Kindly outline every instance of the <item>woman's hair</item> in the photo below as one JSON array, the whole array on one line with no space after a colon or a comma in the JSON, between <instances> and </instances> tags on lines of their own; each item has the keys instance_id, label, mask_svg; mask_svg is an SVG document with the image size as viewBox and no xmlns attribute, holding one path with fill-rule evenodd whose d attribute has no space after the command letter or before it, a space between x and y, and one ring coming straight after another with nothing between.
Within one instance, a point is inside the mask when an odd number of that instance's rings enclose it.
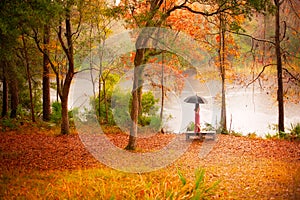
<instances>
[{"instance_id":1,"label":"woman's hair","mask_svg":"<svg viewBox=\"0 0 300 200\"><path fill-rule=\"evenodd\" d=\"M194 111L197 112L195 111L199 110L199 104L195 104L195 108Z\"/></svg>"}]
</instances>

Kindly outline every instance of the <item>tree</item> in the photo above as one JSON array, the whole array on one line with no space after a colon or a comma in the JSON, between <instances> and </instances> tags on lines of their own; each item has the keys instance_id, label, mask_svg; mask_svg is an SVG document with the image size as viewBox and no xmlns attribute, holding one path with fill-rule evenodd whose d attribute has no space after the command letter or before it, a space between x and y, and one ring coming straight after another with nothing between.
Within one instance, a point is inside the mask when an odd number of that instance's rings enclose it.
<instances>
[{"instance_id":1,"label":"tree","mask_svg":"<svg viewBox=\"0 0 300 200\"><path fill-rule=\"evenodd\" d=\"M284 132L284 104L285 100L299 99L299 96L295 94L300 83L299 74L299 68L295 63L300 59L298 55L299 43L298 44L299 38L297 35L300 25L299 9L299 2L291 0L284 0L282 1L274 0L268 11L272 18L268 21L273 27L266 25L267 31L262 39L244 34L242 34L250 38L257 43L256 48L259 47L258 43L263 43L262 63L263 65L262 69L254 79L254 76L248 85L253 83L258 80L261 86L263 81L268 82L274 76L276 83L272 83L276 88L275 97L278 103L278 132ZM267 73L267 69L276 65L276 75L270 71L267 78L263 78L263 73ZM266 44L268 44L270 53L265 53ZM263 20L267 20L266 14ZM288 93L290 88L293 92ZM291 98L287 97L290 93ZM294 89L292 85L296 87ZM274 88L272 87L268 89Z\"/></svg>"},{"instance_id":2,"label":"tree","mask_svg":"<svg viewBox=\"0 0 300 200\"><path fill-rule=\"evenodd\" d=\"M170 15L170 14L178 9L186 9L190 11L194 11L187 5L189 1L185 1L178 5L174 2L165 2L162 0L152 0L154 1L140 2L138 3L134 1L132 2L126 2L125 7L129 13L129 15L127 11L127 22L129 23L129 27L135 27L133 26L142 27L161 27L163 23ZM131 115L132 123L128 145L127 145L126 149L130 150L135 149L136 144L137 130L137 126L138 118L141 108L142 83L143 83L142 75L143 71L143 66L148 60L149 56L151 53L150 49L144 48L150 40L150 37L153 33L153 29L146 29L142 29L138 35L136 41L136 52L134 60L134 73L132 95L132 106ZM164 12L161 11L163 7ZM206 12L199 12L203 14Z\"/></svg>"},{"instance_id":3,"label":"tree","mask_svg":"<svg viewBox=\"0 0 300 200\"><path fill-rule=\"evenodd\" d=\"M44 25L44 29L43 44L44 48L43 52L45 52L45 54L43 54L43 75L42 79L43 101L43 119L44 121L48 121L50 120L51 110L50 91L50 65L48 56L45 55L49 55L49 51L48 48L50 41L50 26L47 24Z\"/></svg>"},{"instance_id":4,"label":"tree","mask_svg":"<svg viewBox=\"0 0 300 200\"><path fill-rule=\"evenodd\" d=\"M86 5L83 11L83 15L85 16L87 22L86 23L88 31L89 37L88 41L89 45L88 47L89 57L89 66L92 83L93 87L94 99L99 101L94 102L94 106L99 108L97 113L100 123L102 114L101 104L103 101L105 108L105 121L108 122L109 121L108 112L108 100L106 88L106 79L108 79L113 71L121 71L113 64L114 60L104 62L105 53L108 53L106 48L105 50L106 40L112 32L112 27L116 24L114 12L117 12L113 9L107 9L106 3L107 2L103 1L96 0L88 5ZM98 73L95 77L94 75L95 70ZM98 88L98 97L95 96ZM86 44L85 40L83 44Z\"/></svg>"},{"instance_id":5,"label":"tree","mask_svg":"<svg viewBox=\"0 0 300 200\"><path fill-rule=\"evenodd\" d=\"M0 20L0 42L1 46L0 47L0 59L4 72L3 76L4 78L4 82L6 82L8 87L8 91L10 94L10 109L11 107L10 116L12 118L17 118L17 111L19 104L19 78L17 70L17 66L18 59L15 52L19 44L18 39L22 32L20 28L21 24L21 19L23 16L20 9L22 5L22 2L1 1L0 4L1 13ZM7 109L7 92L4 96L3 106L4 110L3 109L2 115L6 115Z\"/></svg>"},{"instance_id":6,"label":"tree","mask_svg":"<svg viewBox=\"0 0 300 200\"><path fill-rule=\"evenodd\" d=\"M2 103L2 108L1 117L5 117L7 115L8 111L8 104L9 100L8 95L8 84L6 76L7 76L5 70L5 63L3 63L3 60L1 65L3 70L2 75L2 79L3 89L2 94L3 92Z\"/></svg>"},{"instance_id":7,"label":"tree","mask_svg":"<svg viewBox=\"0 0 300 200\"><path fill-rule=\"evenodd\" d=\"M180 2L174 1L152 0L150 1L144 1L140 2L134 1L125 1L124 5L120 4L125 10L124 15L127 23L127 27L137 27L141 28L154 27L159 27L168 26L164 23L169 16L175 11L179 9L184 9L191 10L189 6L189 2L187 0ZM163 51L155 51L154 49L144 48L150 40L152 34L154 34L154 29L143 29L138 35L136 41L136 52L134 60L134 75L132 95L133 96L131 113L132 123L128 145L127 145L126 149L135 149L136 144L137 130L137 122L141 107L142 84L143 82L142 76L143 70L143 66L148 60L151 55L157 55Z\"/></svg>"},{"instance_id":8,"label":"tree","mask_svg":"<svg viewBox=\"0 0 300 200\"><path fill-rule=\"evenodd\" d=\"M34 107L33 98L32 85L30 67L29 57L28 53L28 49L24 35L22 35L23 49L23 55L21 59L25 59L24 64L26 68L26 74L28 82L29 92L30 100L30 104L31 116L32 122L35 122L35 116Z\"/></svg>"},{"instance_id":9,"label":"tree","mask_svg":"<svg viewBox=\"0 0 300 200\"><path fill-rule=\"evenodd\" d=\"M225 19L222 12L219 15L219 24L220 22L219 29L219 45L218 50L219 64L221 79L222 90L221 91L222 98L221 109L221 118L220 122L221 128L221 132L227 132L227 128L226 109L226 93L225 84L226 70L225 65L226 67L225 58L225 53L226 39L225 41L226 35L225 37L226 32L226 28Z\"/></svg>"},{"instance_id":10,"label":"tree","mask_svg":"<svg viewBox=\"0 0 300 200\"><path fill-rule=\"evenodd\" d=\"M39 33L39 29L34 29L34 38L39 50L43 53L50 65L56 76L57 84L57 91L61 101L62 112L61 127L61 134L68 134L70 131L68 112L68 103L69 93L71 85L73 78L76 73L75 69L74 54L74 38L78 37L80 33L79 30L81 22L81 11L82 1L76 2L71 1L67 1L57 5L55 3L52 8L59 8L57 12L62 12L62 16L58 19L58 23L56 35L58 39L60 45L65 56L65 66L60 65L56 65L50 56L48 51L40 45ZM77 27L73 33L72 26L72 22L71 17L73 13L77 17Z\"/></svg>"},{"instance_id":11,"label":"tree","mask_svg":"<svg viewBox=\"0 0 300 200\"><path fill-rule=\"evenodd\" d=\"M19 104L19 93L18 78L16 66L13 63L5 65L9 68L7 68L9 80L8 82L10 94L11 95L10 102L11 100L11 105L10 118L16 118L17 116L17 111Z\"/></svg>"},{"instance_id":12,"label":"tree","mask_svg":"<svg viewBox=\"0 0 300 200\"><path fill-rule=\"evenodd\" d=\"M282 75L283 71L282 68L282 64L281 43L281 38L280 13L280 8L281 4L285 1L275 0L274 0L275 6L275 19L276 17L275 24L275 42L277 70L277 80L278 88L277 92L278 110L278 129L280 132L284 132L284 108L283 89L283 79Z\"/></svg>"}]
</instances>

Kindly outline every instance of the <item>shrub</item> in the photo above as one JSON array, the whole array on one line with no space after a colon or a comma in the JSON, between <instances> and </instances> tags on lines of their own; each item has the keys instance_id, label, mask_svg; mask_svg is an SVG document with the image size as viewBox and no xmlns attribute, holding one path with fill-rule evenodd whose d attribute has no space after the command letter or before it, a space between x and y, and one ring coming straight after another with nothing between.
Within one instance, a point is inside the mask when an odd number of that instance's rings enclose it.
<instances>
[{"instance_id":1,"label":"shrub","mask_svg":"<svg viewBox=\"0 0 300 200\"><path fill-rule=\"evenodd\" d=\"M273 139L275 137L269 133L267 133L266 135L265 133L265 138L268 139Z\"/></svg>"},{"instance_id":2,"label":"shrub","mask_svg":"<svg viewBox=\"0 0 300 200\"><path fill-rule=\"evenodd\" d=\"M56 101L57 102L53 102L51 106L52 106L52 112L50 117L50 121L54 123L59 124L61 123L62 113L61 103ZM78 108L74 108L68 111L68 113L69 121L72 126L74 123L74 118L78 112Z\"/></svg>"},{"instance_id":3,"label":"shrub","mask_svg":"<svg viewBox=\"0 0 300 200\"><path fill-rule=\"evenodd\" d=\"M212 124L205 122L204 126L202 130L207 131L211 131L215 130L215 129Z\"/></svg>"},{"instance_id":4,"label":"shrub","mask_svg":"<svg viewBox=\"0 0 300 200\"><path fill-rule=\"evenodd\" d=\"M57 102L53 102L51 106L52 108L52 112L50 118L51 121L57 124L59 124L61 120L62 114L61 103L56 101Z\"/></svg>"},{"instance_id":5,"label":"shrub","mask_svg":"<svg viewBox=\"0 0 300 200\"><path fill-rule=\"evenodd\" d=\"M187 126L186 130L187 128L187 131L194 131L195 124L192 120Z\"/></svg>"},{"instance_id":6,"label":"shrub","mask_svg":"<svg viewBox=\"0 0 300 200\"><path fill-rule=\"evenodd\" d=\"M226 135L230 134L228 130L221 127L220 126L217 130L217 133L220 133Z\"/></svg>"},{"instance_id":7,"label":"shrub","mask_svg":"<svg viewBox=\"0 0 300 200\"><path fill-rule=\"evenodd\" d=\"M252 138L257 138L257 134L254 132L252 133L248 133L247 137Z\"/></svg>"},{"instance_id":8,"label":"shrub","mask_svg":"<svg viewBox=\"0 0 300 200\"><path fill-rule=\"evenodd\" d=\"M116 91L115 92L114 97L112 100L112 104L114 108L112 112L113 114L114 119L116 123L128 128L130 127L131 120L130 113L131 111L132 97L130 92ZM155 99L153 93L149 91L142 94L142 113L139 117L138 120L138 124L142 126L149 126L149 124L151 128L159 127L160 126L160 122L158 124L158 118L160 120L156 113L158 109L156 105L155 105L158 101L158 99Z\"/></svg>"},{"instance_id":9,"label":"shrub","mask_svg":"<svg viewBox=\"0 0 300 200\"><path fill-rule=\"evenodd\" d=\"M300 123L298 123L295 125L291 124L291 127L290 132L291 136L296 138L300 139Z\"/></svg>"},{"instance_id":10,"label":"shrub","mask_svg":"<svg viewBox=\"0 0 300 200\"><path fill-rule=\"evenodd\" d=\"M1 126L2 126L2 130L3 132L7 130L13 130L17 129L18 125L16 120L14 119L8 118L4 117L6 118L2 118L0 122Z\"/></svg>"},{"instance_id":11,"label":"shrub","mask_svg":"<svg viewBox=\"0 0 300 200\"><path fill-rule=\"evenodd\" d=\"M272 125L272 130L275 130L276 132L276 134L274 135L268 134L267 133L265 137L268 139L272 139L274 138L287 140L300 139L300 123L295 124L297 125L291 124L291 128L287 129L290 131L288 132L286 132L278 131L278 126L276 125Z\"/></svg>"},{"instance_id":12,"label":"shrub","mask_svg":"<svg viewBox=\"0 0 300 200\"><path fill-rule=\"evenodd\" d=\"M242 137L244 135L242 133L234 131L231 131L230 134L237 137Z\"/></svg>"},{"instance_id":13,"label":"shrub","mask_svg":"<svg viewBox=\"0 0 300 200\"><path fill-rule=\"evenodd\" d=\"M150 119L151 119L150 122L150 128L154 130L158 130L160 129L162 125L162 121L161 121L160 117L156 116L151 116Z\"/></svg>"}]
</instances>

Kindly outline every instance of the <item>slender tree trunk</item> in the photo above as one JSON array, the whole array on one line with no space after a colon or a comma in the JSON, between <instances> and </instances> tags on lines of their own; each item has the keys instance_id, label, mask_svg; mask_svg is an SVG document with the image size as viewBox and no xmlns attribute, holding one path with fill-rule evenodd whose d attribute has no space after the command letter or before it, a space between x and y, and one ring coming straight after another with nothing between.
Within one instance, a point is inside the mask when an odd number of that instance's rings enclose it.
<instances>
[{"instance_id":1,"label":"slender tree trunk","mask_svg":"<svg viewBox=\"0 0 300 200\"><path fill-rule=\"evenodd\" d=\"M17 77L16 68L14 65L7 65L9 81L9 90L11 98L11 109L10 118L16 118L17 116L17 110L19 103L19 94L18 81Z\"/></svg>"},{"instance_id":2,"label":"slender tree trunk","mask_svg":"<svg viewBox=\"0 0 300 200\"><path fill-rule=\"evenodd\" d=\"M102 88L101 83L102 85L101 80L101 75L99 72L99 76L97 77L99 77L98 88L99 92L98 97L98 103L97 101L98 105L98 109L99 108L98 112L99 118L99 122L101 122L101 94Z\"/></svg>"},{"instance_id":3,"label":"slender tree trunk","mask_svg":"<svg viewBox=\"0 0 300 200\"><path fill-rule=\"evenodd\" d=\"M47 45L49 44L50 40L50 29L49 25L45 25L44 28L44 36L43 41L44 45L43 64L43 77L42 81L43 99L43 119L44 121L48 121L50 120L51 110L50 91L50 76L49 78L50 70L50 64L48 56L49 55L49 51Z\"/></svg>"},{"instance_id":4,"label":"slender tree trunk","mask_svg":"<svg viewBox=\"0 0 300 200\"><path fill-rule=\"evenodd\" d=\"M23 46L24 50L25 61L26 69L26 73L28 81L29 91L30 98L30 102L31 116L32 122L35 122L35 118L34 105L33 100L32 87L31 78L30 67L28 54L27 47L24 35L22 35Z\"/></svg>"},{"instance_id":5,"label":"slender tree trunk","mask_svg":"<svg viewBox=\"0 0 300 200\"><path fill-rule=\"evenodd\" d=\"M105 115L106 123L109 121L108 116L108 105L106 91L106 81L104 80L102 80L103 86L103 94L105 109Z\"/></svg>"},{"instance_id":6,"label":"slender tree trunk","mask_svg":"<svg viewBox=\"0 0 300 200\"><path fill-rule=\"evenodd\" d=\"M226 97L225 78L226 76L225 71L226 73L225 64L225 34L224 23L222 15L221 14L219 19L220 21L220 32L219 51L219 61L221 77L222 90L221 93L222 91L221 113L221 122L220 120L221 130L223 132L227 132L227 128L226 109Z\"/></svg>"},{"instance_id":7,"label":"slender tree trunk","mask_svg":"<svg viewBox=\"0 0 300 200\"><path fill-rule=\"evenodd\" d=\"M274 0L276 7L276 11L275 30L275 41L276 49L277 69L277 80L278 88L277 92L278 110L278 128L279 132L284 132L284 107L283 90L283 86L282 67L281 48L280 41L280 6L282 2L281 2L278 0Z\"/></svg>"},{"instance_id":8,"label":"slender tree trunk","mask_svg":"<svg viewBox=\"0 0 300 200\"><path fill-rule=\"evenodd\" d=\"M99 118L100 120L101 112L101 108L100 110L101 102L101 93L102 85L100 84L103 84L103 89L104 103L105 109L106 121L107 124L108 120L108 107L107 103L106 94L105 80L103 76L103 63L104 51L99 51L99 98L98 102L99 110ZM105 39L102 38L106 38L106 31L104 31L104 37L99 37L99 42L102 46L101 47L103 50L105 46ZM98 31L100 31L100 27L98 25L97 27Z\"/></svg>"},{"instance_id":9,"label":"slender tree trunk","mask_svg":"<svg viewBox=\"0 0 300 200\"><path fill-rule=\"evenodd\" d=\"M162 63L161 78L161 105L160 116L160 120L164 119L163 118L164 101L165 94L164 87L164 54L162 51Z\"/></svg>"},{"instance_id":10,"label":"slender tree trunk","mask_svg":"<svg viewBox=\"0 0 300 200\"><path fill-rule=\"evenodd\" d=\"M7 115L8 111L8 84L5 72L5 64L3 63L4 64L3 69L3 90L2 105L2 111L1 116L4 117Z\"/></svg>"}]
</instances>

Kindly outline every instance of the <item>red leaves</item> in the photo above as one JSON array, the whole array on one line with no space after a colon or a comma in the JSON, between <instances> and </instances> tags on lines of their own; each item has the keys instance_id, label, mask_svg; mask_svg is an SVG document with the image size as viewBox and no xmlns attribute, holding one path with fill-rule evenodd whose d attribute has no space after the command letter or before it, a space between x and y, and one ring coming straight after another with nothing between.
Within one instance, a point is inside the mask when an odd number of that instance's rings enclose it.
<instances>
[{"instance_id":1,"label":"red leaves","mask_svg":"<svg viewBox=\"0 0 300 200\"><path fill-rule=\"evenodd\" d=\"M216 38L216 42L219 43L220 41L220 35L217 35Z\"/></svg>"}]
</instances>

